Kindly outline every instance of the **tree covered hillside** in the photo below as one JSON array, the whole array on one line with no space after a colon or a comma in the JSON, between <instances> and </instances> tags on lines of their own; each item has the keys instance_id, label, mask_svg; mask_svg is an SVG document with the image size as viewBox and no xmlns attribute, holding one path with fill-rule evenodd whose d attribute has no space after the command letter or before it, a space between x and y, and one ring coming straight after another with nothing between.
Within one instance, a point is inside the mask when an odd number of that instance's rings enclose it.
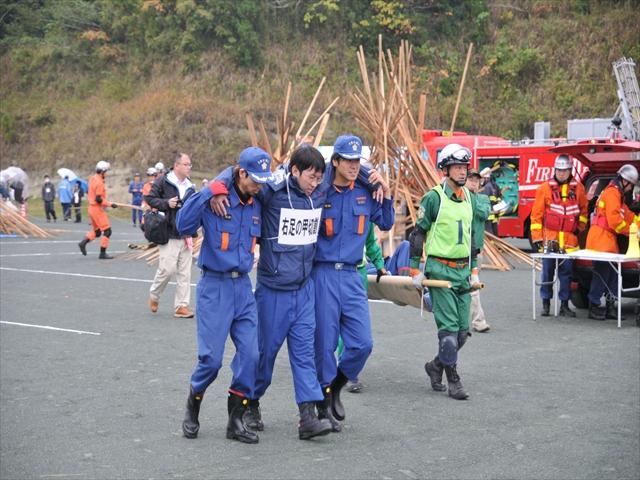
<instances>
[{"instance_id":1,"label":"tree covered hillside","mask_svg":"<svg viewBox=\"0 0 640 480\"><path fill-rule=\"evenodd\" d=\"M330 144L341 131L360 131L349 111L348 92L360 83L355 51L360 44L375 59L378 34L382 34L385 46L394 50L402 38L413 44L415 90L428 92L427 127L448 129L469 43L474 42L474 51L456 127L468 131L516 138L532 134L534 120L552 121L552 135L564 136L567 118L611 117L617 105L611 62L624 55L640 62L640 1L554 0L177 0L0 0L0 57L2 77L0 84L0 142L2 165L16 164L35 172L66 166L88 173L97 160L107 159L123 174L169 159L171 150L179 149L191 153L197 172L209 173L237 156L238 151L249 143L244 114L249 110L275 134L275 119L281 110L287 83L292 81L291 118L300 121L323 75L328 82L318 102L316 116L336 95L342 97L333 111L323 142Z\"/></svg>"}]
</instances>

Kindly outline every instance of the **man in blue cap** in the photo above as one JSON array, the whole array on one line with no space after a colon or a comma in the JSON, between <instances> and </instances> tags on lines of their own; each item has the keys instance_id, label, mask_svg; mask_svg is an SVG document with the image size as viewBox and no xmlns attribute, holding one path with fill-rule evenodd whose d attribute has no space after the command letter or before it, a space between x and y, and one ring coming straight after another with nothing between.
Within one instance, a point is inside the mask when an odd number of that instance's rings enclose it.
<instances>
[{"instance_id":1,"label":"man in blue cap","mask_svg":"<svg viewBox=\"0 0 640 480\"><path fill-rule=\"evenodd\" d=\"M339 421L344 420L345 414L340 398L340 392L349 379L357 378L371 352L373 344L367 295L356 267L361 262L370 222L374 223L383 230L389 230L394 222L394 211L389 186L374 169L368 178L370 184L379 183L385 196L380 204L370 194L370 187L359 177L362 154L362 141L355 135L341 135L335 142L330 166L325 174L323 183L328 192L323 206L322 219L312 278L316 288L316 339L315 343L316 365L319 381L323 388L324 400L318 406L321 418L328 417L335 429L339 429ZM341 335L344 343L344 350L337 365L334 353Z\"/></svg>"},{"instance_id":2,"label":"man in blue cap","mask_svg":"<svg viewBox=\"0 0 640 480\"><path fill-rule=\"evenodd\" d=\"M255 246L261 232L261 203L254 197L271 177L271 157L260 148L250 147L241 152L237 165L227 169L232 182L228 191L229 204L225 217L214 215L210 207L210 200L218 192L213 184L190 197L179 211L176 224L181 235L193 235L201 225L204 231L203 243L198 262L202 275L197 287L196 298L198 354L198 363L191 377L189 394L182 428L185 438L196 438L199 430L199 409L205 390L216 378L221 367L226 339L230 333L237 351L231 365L233 377L229 390L228 403L229 420L225 437L247 443L258 443L259 439L256 433L245 425L244 419L249 403L255 396L256 373L259 358L256 304L248 274L253 266Z\"/></svg>"},{"instance_id":3,"label":"man in blue cap","mask_svg":"<svg viewBox=\"0 0 640 480\"><path fill-rule=\"evenodd\" d=\"M257 270L256 298L259 317L259 343L260 357L255 394L249 404L247 423L250 427L259 431L264 429L259 400L270 386L276 357L283 343L287 341L296 399L300 413L298 429L300 440L328 434L332 429L330 420L317 418L314 402L322 401L323 395L317 377L314 358L315 317L314 313L315 289L311 276L321 213L326 193L318 187L322 184L325 163L321 153L311 145L303 144L293 152L287 170L277 171L278 175L263 188L258 197L262 205L262 230L260 242L260 257ZM223 216L227 214L225 196L215 197L212 205L216 213ZM229 177L224 172L212 183L222 194L229 183Z\"/></svg>"}]
</instances>

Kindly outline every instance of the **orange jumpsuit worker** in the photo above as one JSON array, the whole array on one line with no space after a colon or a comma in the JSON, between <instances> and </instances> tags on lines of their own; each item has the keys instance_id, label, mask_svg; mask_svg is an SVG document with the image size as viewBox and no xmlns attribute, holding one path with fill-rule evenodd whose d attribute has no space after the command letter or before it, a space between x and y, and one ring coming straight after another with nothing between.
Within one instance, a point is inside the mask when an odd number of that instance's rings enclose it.
<instances>
[{"instance_id":1,"label":"orange jumpsuit worker","mask_svg":"<svg viewBox=\"0 0 640 480\"><path fill-rule=\"evenodd\" d=\"M632 165L628 164L622 166L617 173L617 177L603 190L598 199L587 238L586 248L602 252L619 253L617 235L629 235L629 227L634 221L640 225L640 215L634 213L624 202L624 195L632 190L638 183L638 170ZM600 320L609 319L617 319L617 312L615 308L615 299L617 295L617 273L609 262L594 262L593 275L588 296L589 300L589 318ZM599 307L602 294L606 293L606 310L604 311Z\"/></svg>"},{"instance_id":2,"label":"orange jumpsuit worker","mask_svg":"<svg viewBox=\"0 0 640 480\"><path fill-rule=\"evenodd\" d=\"M150 209L149 205L144 201L144 197L148 195L151 191L151 187L158 174L157 170L153 167L149 167L146 172L147 176L147 181L144 185L142 191L143 198L142 205L143 210L147 210Z\"/></svg>"},{"instance_id":3,"label":"orange jumpsuit worker","mask_svg":"<svg viewBox=\"0 0 640 480\"><path fill-rule=\"evenodd\" d=\"M584 186L572 177L572 163L568 155L561 154L556 157L554 167L554 177L538 186L530 218L531 237L534 251L542 252L545 245L549 251L555 250L551 242L557 242L557 252L570 252L578 249L578 232L586 229L588 204ZM558 263L558 278L560 283L558 293L561 303L559 316L576 317L575 313L569 306L572 260L565 259ZM543 303L542 316L550 316L550 300L553 295L552 284L556 268L556 259L543 259L542 282L540 293Z\"/></svg>"},{"instance_id":4,"label":"orange jumpsuit worker","mask_svg":"<svg viewBox=\"0 0 640 480\"><path fill-rule=\"evenodd\" d=\"M96 165L96 174L90 177L88 195L89 202L88 213L92 223L92 228L78 245L83 255L87 256L86 246L89 242L102 235L99 259L113 259L106 251L109 244L109 238L112 232L108 216L104 209L110 206L115 209L117 206L107 200L106 195L105 179L106 173L110 168L109 162L103 161L99 161Z\"/></svg>"}]
</instances>

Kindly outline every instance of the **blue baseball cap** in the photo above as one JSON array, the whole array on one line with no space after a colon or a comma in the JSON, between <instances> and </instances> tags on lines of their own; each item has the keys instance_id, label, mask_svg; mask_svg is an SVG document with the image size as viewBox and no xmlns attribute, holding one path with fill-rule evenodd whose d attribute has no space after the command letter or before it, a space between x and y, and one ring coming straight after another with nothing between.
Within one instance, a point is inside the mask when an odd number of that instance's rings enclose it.
<instances>
[{"instance_id":1,"label":"blue baseball cap","mask_svg":"<svg viewBox=\"0 0 640 480\"><path fill-rule=\"evenodd\" d=\"M239 158L238 165L247 172L252 180L257 183L263 184L268 182L272 177L272 173L270 168L271 158L267 152L257 147L249 147L242 151Z\"/></svg>"},{"instance_id":2,"label":"blue baseball cap","mask_svg":"<svg viewBox=\"0 0 640 480\"><path fill-rule=\"evenodd\" d=\"M354 135L346 134L348 135L342 135L337 138L334 144L334 148L333 153L338 155L343 158L350 160L358 160L362 158L362 142L360 138Z\"/></svg>"}]
</instances>

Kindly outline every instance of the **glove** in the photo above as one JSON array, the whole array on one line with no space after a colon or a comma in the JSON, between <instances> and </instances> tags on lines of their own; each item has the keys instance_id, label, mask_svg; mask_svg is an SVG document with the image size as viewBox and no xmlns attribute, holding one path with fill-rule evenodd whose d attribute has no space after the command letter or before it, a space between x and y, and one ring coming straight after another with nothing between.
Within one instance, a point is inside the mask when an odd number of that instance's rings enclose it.
<instances>
[{"instance_id":1,"label":"glove","mask_svg":"<svg viewBox=\"0 0 640 480\"><path fill-rule=\"evenodd\" d=\"M473 268L472 271L470 278L470 284L473 285L479 283L480 283L479 276L477 268Z\"/></svg>"},{"instance_id":2,"label":"glove","mask_svg":"<svg viewBox=\"0 0 640 480\"><path fill-rule=\"evenodd\" d=\"M412 282L415 287L419 290L422 291L423 287L422 282L425 278L424 274L421 272L416 275L412 277Z\"/></svg>"},{"instance_id":3,"label":"glove","mask_svg":"<svg viewBox=\"0 0 640 480\"><path fill-rule=\"evenodd\" d=\"M387 275L390 273L384 268L382 268L377 270L377 274L376 283L380 283L380 278L385 275Z\"/></svg>"},{"instance_id":4,"label":"glove","mask_svg":"<svg viewBox=\"0 0 640 480\"><path fill-rule=\"evenodd\" d=\"M116 209L117 207L117 205L112 203L111 206L112 209Z\"/></svg>"},{"instance_id":5,"label":"glove","mask_svg":"<svg viewBox=\"0 0 640 480\"><path fill-rule=\"evenodd\" d=\"M532 243L532 246L533 252L538 253L542 253L544 249L542 241L536 241Z\"/></svg>"},{"instance_id":6,"label":"glove","mask_svg":"<svg viewBox=\"0 0 640 480\"><path fill-rule=\"evenodd\" d=\"M103 201L103 197L102 199L101 195L96 195L95 199L96 203L101 204Z\"/></svg>"}]
</instances>

